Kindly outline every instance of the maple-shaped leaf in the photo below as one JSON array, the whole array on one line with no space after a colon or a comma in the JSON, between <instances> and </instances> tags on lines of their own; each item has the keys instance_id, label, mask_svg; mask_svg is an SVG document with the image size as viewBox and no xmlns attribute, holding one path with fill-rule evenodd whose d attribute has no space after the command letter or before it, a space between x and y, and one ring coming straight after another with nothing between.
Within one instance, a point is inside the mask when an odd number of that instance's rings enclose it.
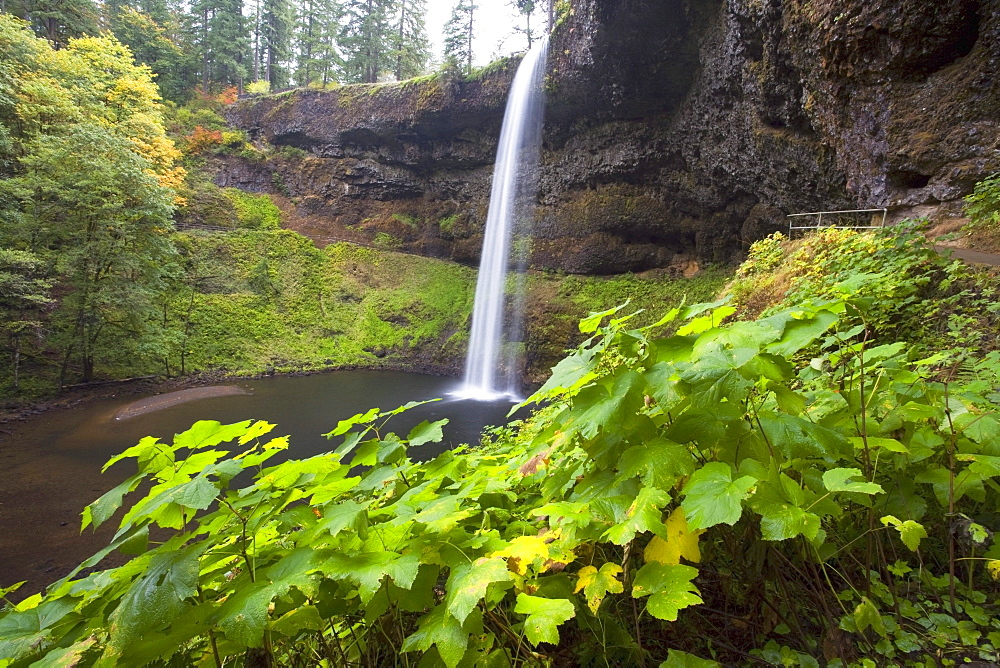
<instances>
[{"instance_id":1,"label":"maple-shaped leaf","mask_svg":"<svg viewBox=\"0 0 1000 668\"><path fill-rule=\"evenodd\" d=\"M662 520L662 508L671 500L668 493L652 487L643 487L634 501L628 508L625 519L607 530L605 537L612 542L619 545L625 545L635 537L636 533L650 531L665 536L665 530Z\"/></svg>"},{"instance_id":2,"label":"maple-shaped leaf","mask_svg":"<svg viewBox=\"0 0 1000 668\"><path fill-rule=\"evenodd\" d=\"M583 591L590 609L595 614L607 593L623 593L623 584L617 579L623 570L620 565L608 562L602 565L599 570L593 566L584 566L577 574L578 578L574 593Z\"/></svg>"},{"instance_id":3,"label":"maple-shaped leaf","mask_svg":"<svg viewBox=\"0 0 1000 668\"><path fill-rule=\"evenodd\" d=\"M733 481L730 465L719 462L711 462L706 464L692 475L682 491L685 496L682 506L690 528L703 529L722 523L732 525L742 516L742 503L758 480L751 476L745 476Z\"/></svg>"},{"instance_id":4,"label":"maple-shaped leaf","mask_svg":"<svg viewBox=\"0 0 1000 668\"><path fill-rule=\"evenodd\" d=\"M387 576L398 586L408 590L416 577L419 567L419 556L411 552L404 555L389 551L372 551L352 554L338 553L331 554L323 564L322 569L327 576L333 579L347 580L357 585L360 598L365 602L369 601L380 588L383 578Z\"/></svg>"},{"instance_id":5,"label":"maple-shaped leaf","mask_svg":"<svg viewBox=\"0 0 1000 668\"><path fill-rule=\"evenodd\" d=\"M696 587L691 581L698 573L697 569L684 565L669 565L651 562L643 566L636 574L633 584L632 598L650 597L646 607L649 613L655 617L669 621L675 621L680 609L703 602Z\"/></svg>"},{"instance_id":6,"label":"maple-shaped leaf","mask_svg":"<svg viewBox=\"0 0 1000 668\"><path fill-rule=\"evenodd\" d=\"M460 623L464 622L470 613L485 595L488 587L492 582L508 581L513 579L503 558L499 556L491 558L481 558L472 563L459 565L452 569L447 584L446 608Z\"/></svg>"},{"instance_id":7,"label":"maple-shaped leaf","mask_svg":"<svg viewBox=\"0 0 1000 668\"><path fill-rule=\"evenodd\" d=\"M534 645L544 642L558 645L559 639L558 626L575 616L575 609L571 601L564 599L553 599L533 596L522 593L518 594L514 612L527 615L524 625L524 632L529 641Z\"/></svg>"},{"instance_id":8,"label":"maple-shaped leaf","mask_svg":"<svg viewBox=\"0 0 1000 668\"><path fill-rule=\"evenodd\" d=\"M509 569L520 575L526 574L528 568L538 559L544 560L548 559L550 554L549 545L557 535L552 532L547 532L540 535L519 536L510 541L507 547L487 555L491 557L502 557L506 559Z\"/></svg>"},{"instance_id":9,"label":"maple-shaped leaf","mask_svg":"<svg viewBox=\"0 0 1000 668\"><path fill-rule=\"evenodd\" d=\"M174 436L173 445L179 448L187 448L192 450L214 446L220 443L232 440L242 436L246 433L251 424L250 420L227 425L223 425L217 421L208 421L204 420L196 422L190 429Z\"/></svg>"},{"instance_id":10,"label":"maple-shaped leaf","mask_svg":"<svg viewBox=\"0 0 1000 668\"><path fill-rule=\"evenodd\" d=\"M418 629L403 641L401 652L420 651L426 652L434 645L447 668L455 668L461 661L466 652L470 635L475 628L481 628L481 620L478 613L469 615L464 624L455 619L446 609L445 605L438 605L419 620Z\"/></svg>"},{"instance_id":11,"label":"maple-shaped leaf","mask_svg":"<svg viewBox=\"0 0 1000 668\"><path fill-rule=\"evenodd\" d=\"M698 537L706 531L702 529L691 531L688 526L683 509L679 507L672 511L665 523L666 535L666 540L655 535L646 547L644 553L645 562L656 562L669 565L678 565L682 557L690 562L699 563L701 559Z\"/></svg>"},{"instance_id":12,"label":"maple-shaped leaf","mask_svg":"<svg viewBox=\"0 0 1000 668\"><path fill-rule=\"evenodd\" d=\"M805 495L799 484L788 476L781 473L777 483L769 480L760 482L749 505L756 512L761 515L761 535L764 540L773 541L786 540L803 534L810 541L815 539L820 529L821 520L818 514L805 510Z\"/></svg>"},{"instance_id":13,"label":"maple-shaped leaf","mask_svg":"<svg viewBox=\"0 0 1000 668\"><path fill-rule=\"evenodd\" d=\"M928 535L924 527L920 524L912 520L901 521L893 515L888 515L881 518L882 524L886 526L893 526L899 532L901 540L911 551L916 552L919 546L921 539L926 538Z\"/></svg>"}]
</instances>

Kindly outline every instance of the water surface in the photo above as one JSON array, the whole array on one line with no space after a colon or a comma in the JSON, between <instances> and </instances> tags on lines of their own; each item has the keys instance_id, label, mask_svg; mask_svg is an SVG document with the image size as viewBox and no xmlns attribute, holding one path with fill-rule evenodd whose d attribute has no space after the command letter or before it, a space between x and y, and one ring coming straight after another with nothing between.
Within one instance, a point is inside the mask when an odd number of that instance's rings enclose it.
<instances>
[{"instance_id":1,"label":"water surface","mask_svg":"<svg viewBox=\"0 0 1000 668\"><path fill-rule=\"evenodd\" d=\"M19 597L30 594L69 572L74 566L107 543L114 530L114 520L97 532L79 533L80 510L136 470L133 461L119 463L102 475L99 468L110 458L149 434L167 441L199 419L212 419L225 423L257 418L278 424L271 435L291 435L290 457L301 458L333 450L339 443L323 437L337 422L375 406L388 410L411 401L447 397L461 385L455 379L408 373L379 371L341 371L311 376L270 378L235 382L251 394L202 399L125 420L116 420L113 415L138 397L95 401L76 408L53 411L25 424L3 425L7 433L0 433L0 588L27 579ZM511 402L488 402L447 399L420 406L392 419L386 428L403 436L420 421L449 418L444 444L423 446L411 455L424 460L461 443L476 443L484 425L502 424Z\"/></svg>"}]
</instances>

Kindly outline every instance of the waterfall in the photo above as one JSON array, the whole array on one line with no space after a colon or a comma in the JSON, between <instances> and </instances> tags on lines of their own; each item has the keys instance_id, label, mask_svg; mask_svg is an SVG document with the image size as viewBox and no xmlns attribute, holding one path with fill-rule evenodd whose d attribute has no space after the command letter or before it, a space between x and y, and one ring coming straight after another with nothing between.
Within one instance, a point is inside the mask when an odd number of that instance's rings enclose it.
<instances>
[{"instance_id":1,"label":"waterfall","mask_svg":"<svg viewBox=\"0 0 1000 668\"><path fill-rule=\"evenodd\" d=\"M494 170L474 305L462 396L486 400L507 396L514 397L518 390L518 356L504 336L505 296L513 232L518 222L527 226L536 195L544 96L542 88L548 44L543 38L523 58L513 80L503 121ZM515 314L510 320L520 322L520 316Z\"/></svg>"}]
</instances>

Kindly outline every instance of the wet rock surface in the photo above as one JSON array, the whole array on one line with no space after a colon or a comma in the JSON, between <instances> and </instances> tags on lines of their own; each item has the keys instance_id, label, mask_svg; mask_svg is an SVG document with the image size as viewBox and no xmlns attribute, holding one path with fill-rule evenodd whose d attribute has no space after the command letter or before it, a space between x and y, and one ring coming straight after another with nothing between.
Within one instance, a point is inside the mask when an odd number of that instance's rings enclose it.
<instances>
[{"instance_id":1,"label":"wet rock surface","mask_svg":"<svg viewBox=\"0 0 1000 668\"><path fill-rule=\"evenodd\" d=\"M980 179L1000 168L1000 92L995 76L1000 59L1000 0L576 0L553 34L548 67L546 125L530 262L536 267L583 273L613 273L663 267L692 256L703 262L734 260L750 241L785 226L787 213L857 207L923 207L956 202ZM281 195L293 227L316 238L351 238L475 264L478 259L493 163L507 93L518 59L511 59L469 81L445 74L403 84L344 87L329 91L306 90L242 101L230 109L230 120L261 146L270 145L267 159L254 162L233 158L218 167L219 184Z\"/></svg>"}]
</instances>

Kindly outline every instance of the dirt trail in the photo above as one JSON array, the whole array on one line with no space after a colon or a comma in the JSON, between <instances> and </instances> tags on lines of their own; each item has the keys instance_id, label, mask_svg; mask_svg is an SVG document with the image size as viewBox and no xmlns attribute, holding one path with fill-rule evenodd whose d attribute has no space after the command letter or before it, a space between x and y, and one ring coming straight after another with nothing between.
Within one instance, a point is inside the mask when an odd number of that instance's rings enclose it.
<instances>
[{"instance_id":1,"label":"dirt trail","mask_svg":"<svg viewBox=\"0 0 1000 668\"><path fill-rule=\"evenodd\" d=\"M947 252L951 253L952 257L960 259L970 263L991 265L992 266L1000 266L1000 254L989 253L975 250L942 245L934 245L935 250L943 254Z\"/></svg>"}]
</instances>

